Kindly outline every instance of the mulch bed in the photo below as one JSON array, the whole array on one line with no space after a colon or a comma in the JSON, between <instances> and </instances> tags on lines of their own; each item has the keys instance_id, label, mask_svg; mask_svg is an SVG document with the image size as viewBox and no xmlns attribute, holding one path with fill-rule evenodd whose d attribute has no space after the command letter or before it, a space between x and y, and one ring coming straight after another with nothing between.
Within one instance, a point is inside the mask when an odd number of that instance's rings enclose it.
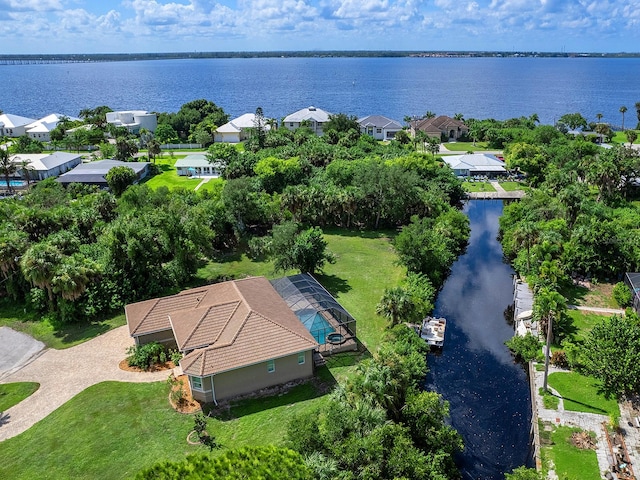
<instances>
[{"instance_id":1,"label":"mulch bed","mask_svg":"<svg viewBox=\"0 0 640 480\"><path fill-rule=\"evenodd\" d=\"M198 412L202 410L201 403L193 399L187 375L181 375L175 378L176 381L172 383L171 390L169 397L169 401L172 407L173 408L180 413L190 414ZM183 394L182 399L179 403L175 403L172 399L171 393L180 389L181 387L183 390Z\"/></svg>"},{"instance_id":2,"label":"mulch bed","mask_svg":"<svg viewBox=\"0 0 640 480\"><path fill-rule=\"evenodd\" d=\"M163 371L167 370L171 370L176 367L173 362L169 361L163 363L153 364L148 370L144 370L137 367L133 367L128 365L127 359L126 358L119 363L119 367L121 370L133 372L143 372L147 373Z\"/></svg>"}]
</instances>

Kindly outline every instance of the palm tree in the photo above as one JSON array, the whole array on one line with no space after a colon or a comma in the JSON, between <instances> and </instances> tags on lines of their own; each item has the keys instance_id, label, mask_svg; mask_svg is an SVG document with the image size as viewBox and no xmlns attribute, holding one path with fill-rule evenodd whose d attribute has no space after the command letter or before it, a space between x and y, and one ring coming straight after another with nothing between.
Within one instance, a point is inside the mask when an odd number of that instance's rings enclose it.
<instances>
[{"instance_id":1,"label":"palm tree","mask_svg":"<svg viewBox=\"0 0 640 480\"><path fill-rule=\"evenodd\" d=\"M625 130L624 125L624 116L627 111L628 110L626 106L622 105L619 110L622 115L622 121L621 130L623 131Z\"/></svg>"},{"instance_id":2,"label":"palm tree","mask_svg":"<svg viewBox=\"0 0 640 480\"><path fill-rule=\"evenodd\" d=\"M634 106L636 110L638 122L636 129L640 129L640 102L636 102Z\"/></svg>"},{"instance_id":3,"label":"palm tree","mask_svg":"<svg viewBox=\"0 0 640 480\"><path fill-rule=\"evenodd\" d=\"M8 192L11 193L12 189L10 181L10 177L17 171L17 167L11 158L9 153L7 149L0 147L0 174L4 175L7 187Z\"/></svg>"},{"instance_id":4,"label":"palm tree","mask_svg":"<svg viewBox=\"0 0 640 480\"><path fill-rule=\"evenodd\" d=\"M410 316L414 309L414 304L408 291L400 287L394 287L396 288L386 289L380 301L376 306L376 313L390 320L391 326L395 326L403 319L405 319Z\"/></svg>"},{"instance_id":5,"label":"palm tree","mask_svg":"<svg viewBox=\"0 0 640 480\"><path fill-rule=\"evenodd\" d=\"M530 262L530 250L533 244L535 243L539 233L535 223L525 220L513 231L514 240L518 246L524 246L527 251L527 274L531 271Z\"/></svg>"},{"instance_id":6,"label":"palm tree","mask_svg":"<svg viewBox=\"0 0 640 480\"><path fill-rule=\"evenodd\" d=\"M603 114L601 113L597 113L596 116L596 117L599 124L602 118L603 118Z\"/></svg>"},{"instance_id":7,"label":"palm tree","mask_svg":"<svg viewBox=\"0 0 640 480\"><path fill-rule=\"evenodd\" d=\"M434 112L429 110L425 113L424 118L429 119L433 118L437 115Z\"/></svg>"},{"instance_id":8,"label":"palm tree","mask_svg":"<svg viewBox=\"0 0 640 480\"><path fill-rule=\"evenodd\" d=\"M633 130L626 130L625 132L627 139L629 142L630 146L633 144L638 137L638 134Z\"/></svg>"},{"instance_id":9,"label":"palm tree","mask_svg":"<svg viewBox=\"0 0 640 480\"><path fill-rule=\"evenodd\" d=\"M53 299L52 281L62 258L62 255L58 249L49 243L45 242L40 242L29 247L21 258L20 264L23 275L25 279L34 285L47 291L49 299L52 303Z\"/></svg>"},{"instance_id":10,"label":"palm tree","mask_svg":"<svg viewBox=\"0 0 640 480\"><path fill-rule=\"evenodd\" d=\"M456 113L453 118L456 120L463 122L464 122L464 114L460 113Z\"/></svg>"},{"instance_id":11,"label":"palm tree","mask_svg":"<svg viewBox=\"0 0 640 480\"><path fill-rule=\"evenodd\" d=\"M161 147L159 141L154 138L153 138L147 142L148 154L152 161L155 163L155 159L157 155L161 154Z\"/></svg>"},{"instance_id":12,"label":"palm tree","mask_svg":"<svg viewBox=\"0 0 640 480\"><path fill-rule=\"evenodd\" d=\"M539 322L542 332L546 334L545 366L544 381L543 390L548 391L547 385L550 347L553 334L553 320L559 317L566 309L566 299L556 291L546 287L542 287L536 296L534 303L534 317Z\"/></svg>"},{"instance_id":13,"label":"palm tree","mask_svg":"<svg viewBox=\"0 0 640 480\"><path fill-rule=\"evenodd\" d=\"M17 157L13 160L15 160L23 178L27 181L27 185L30 185L31 177L31 173L34 169L30 161L26 160Z\"/></svg>"},{"instance_id":14,"label":"palm tree","mask_svg":"<svg viewBox=\"0 0 640 480\"><path fill-rule=\"evenodd\" d=\"M66 300L75 301L81 296L92 281L98 276L99 272L98 264L86 258L79 254L75 254L64 259L51 280L51 288L53 292L59 294Z\"/></svg>"}]
</instances>

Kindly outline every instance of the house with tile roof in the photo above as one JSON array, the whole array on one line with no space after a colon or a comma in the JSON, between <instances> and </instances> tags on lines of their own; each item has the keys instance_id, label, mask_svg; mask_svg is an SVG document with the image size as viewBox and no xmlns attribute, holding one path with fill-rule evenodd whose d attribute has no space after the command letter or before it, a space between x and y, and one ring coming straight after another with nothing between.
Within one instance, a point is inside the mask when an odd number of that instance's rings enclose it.
<instances>
[{"instance_id":1,"label":"house with tile roof","mask_svg":"<svg viewBox=\"0 0 640 480\"><path fill-rule=\"evenodd\" d=\"M12 114L0 114L0 137L4 136L17 138L26 134L26 127L37 120L34 119Z\"/></svg>"},{"instance_id":2,"label":"house with tile roof","mask_svg":"<svg viewBox=\"0 0 640 480\"><path fill-rule=\"evenodd\" d=\"M423 118L410 122L410 127L411 135L415 136L418 131L424 131L429 137L438 138L446 138L450 141L458 140L462 136L468 135L469 129L463 122L447 116L443 115L431 118Z\"/></svg>"},{"instance_id":3,"label":"house with tile roof","mask_svg":"<svg viewBox=\"0 0 640 480\"><path fill-rule=\"evenodd\" d=\"M251 277L190 289L171 296L153 299L127 305L125 310L129 331L138 346L155 341L178 349L185 355L179 364L187 376L194 398L204 402L214 402L257 391L266 388L313 376L313 353L319 345L265 277Z\"/></svg>"},{"instance_id":4,"label":"house with tile roof","mask_svg":"<svg viewBox=\"0 0 640 480\"><path fill-rule=\"evenodd\" d=\"M306 124L316 135L322 136L323 132L323 125L329 121L330 113L313 106L309 106L285 117L282 122L282 126L290 130L294 130Z\"/></svg>"},{"instance_id":5,"label":"house with tile roof","mask_svg":"<svg viewBox=\"0 0 640 480\"><path fill-rule=\"evenodd\" d=\"M366 134L378 140L389 141L393 139L398 131L402 130L402 125L396 121L380 115L370 115L357 120L362 134Z\"/></svg>"}]
</instances>

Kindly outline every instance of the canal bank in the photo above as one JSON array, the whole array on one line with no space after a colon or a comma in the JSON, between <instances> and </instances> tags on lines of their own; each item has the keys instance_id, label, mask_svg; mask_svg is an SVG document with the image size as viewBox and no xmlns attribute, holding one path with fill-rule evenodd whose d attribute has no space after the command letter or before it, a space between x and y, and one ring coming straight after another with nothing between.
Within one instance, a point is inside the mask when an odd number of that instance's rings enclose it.
<instances>
[{"instance_id":1,"label":"canal bank","mask_svg":"<svg viewBox=\"0 0 640 480\"><path fill-rule=\"evenodd\" d=\"M429 373L425 382L427 388L438 391L450 403L451 423L464 438L465 448L458 460L463 479L504 480L504 473L522 465L533 466L530 441L531 409L530 390L526 371L514 361L504 342L513 336L513 328L505 319L505 312L512 302L512 269L504 260L501 246L497 239L499 218L502 213L503 204L501 200L469 200L464 207L471 223L471 237L466 251L452 266L451 273L439 294L435 305L434 316L447 318L447 332L442 354L429 356Z\"/></svg>"}]
</instances>

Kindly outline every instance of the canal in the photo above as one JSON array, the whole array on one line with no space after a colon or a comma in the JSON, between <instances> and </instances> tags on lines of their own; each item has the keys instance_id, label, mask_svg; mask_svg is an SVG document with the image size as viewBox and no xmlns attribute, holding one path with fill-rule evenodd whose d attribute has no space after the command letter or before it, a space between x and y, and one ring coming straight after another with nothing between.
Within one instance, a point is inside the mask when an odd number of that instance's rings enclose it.
<instances>
[{"instance_id":1,"label":"canal","mask_svg":"<svg viewBox=\"0 0 640 480\"><path fill-rule=\"evenodd\" d=\"M430 355L428 360L430 370L426 380L426 388L439 392L450 404L451 422L464 439L465 449L458 460L463 479L504 480L504 473L524 464L531 466L529 437L531 414L530 396L527 377L523 367L515 363L504 342L513 335L513 328L505 320L504 311L512 303L512 268L504 262L502 248L497 239L499 218L504 205L501 200L470 200L464 208L470 220L471 234L467 250L456 262L437 299L434 314L448 319L444 348L441 356Z\"/></svg>"}]
</instances>

